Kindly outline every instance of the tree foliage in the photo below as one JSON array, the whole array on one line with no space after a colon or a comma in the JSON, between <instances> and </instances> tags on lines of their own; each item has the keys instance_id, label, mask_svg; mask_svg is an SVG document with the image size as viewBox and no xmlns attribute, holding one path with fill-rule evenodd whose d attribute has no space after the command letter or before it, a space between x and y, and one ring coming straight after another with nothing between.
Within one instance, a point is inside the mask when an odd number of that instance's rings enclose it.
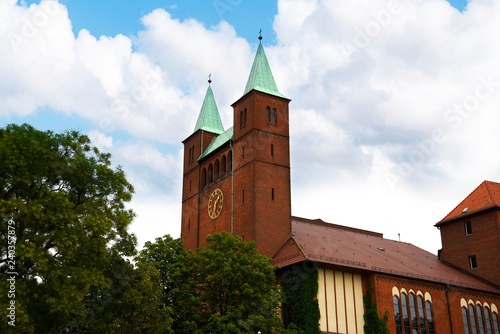
<instances>
[{"instance_id":1,"label":"tree foliage","mask_svg":"<svg viewBox=\"0 0 500 334\"><path fill-rule=\"evenodd\" d=\"M182 251L182 241L173 239L169 236L156 239L155 243L148 243L138 257L138 261L151 263L158 267L165 285L165 304L173 306L175 333L258 333L277 333L283 330L281 318L278 312L282 294L276 283L275 269L271 264L271 259L257 253L254 242L245 242L239 237L226 233L207 236L208 247L199 248L197 253Z\"/></svg>"},{"instance_id":2,"label":"tree foliage","mask_svg":"<svg viewBox=\"0 0 500 334\"><path fill-rule=\"evenodd\" d=\"M125 203L131 199L133 188L127 181L121 167L112 168L109 154L100 152L97 148L91 146L89 138L75 131L56 134L50 131L43 132L26 125L9 125L0 130L0 258L1 293L4 297L7 287L6 278L15 277L16 329L26 333L35 332L48 333L64 325L77 314L81 303L91 290L105 288L109 283L105 270L111 266L111 261L120 257L134 255L136 238L126 231L134 216L133 211L125 209ZM9 302L2 297L0 316L6 320L4 302ZM16 252L8 254L7 247L10 241ZM14 225L11 233L9 224Z\"/></svg>"},{"instance_id":3,"label":"tree foliage","mask_svg":"<svg viewBox=\"0 0 500 334\"><path fill-rule=\"evenodd\" d=\"M379 317L376 301L374 296L372 302L372 290L371 285L363 298L366 310L364 316L365 323L364 328L364 334L390 334L389 330L387 327L389 313L386 310L382 318Z\"/></svg>"},{"instance_id":4,"label":"tree foliage","mask_svg":"<svg viewBox=\"0 0 500 334\"><path fill-rule=\"evenodd\" d=\"M186 254L182 239L174 239L169 235L165 235L164 237L156 238L154 242L146 242L144 247L136 258L137 263L150 264L158 270L161 284L162 284L162 302L164 306L171 308L176 308L179 304L179 295L180 273ZM184 320L184 311L178 310L172 314L173 320L172 327L177 334L183 332L182 324Z\"/></svg>"},{"instance_id":5,"label":"tree foliage","mask_svg":"<svg viewBox=\"0 0 500 334\"><path fill-rule=\"evenodd\" d=\"M136 269L128 261L118 260L113 262L111 267L106 270L106 274L109 279L109 285L103 289L93 289L81 306L80 317L73 328L76 332L101 334L102 333L130 334L151 333L173 333L172 329L171 308L164 306L162 299L162 287L158 270L151 265L139 264Z\"/></svg>"}]
</instances>

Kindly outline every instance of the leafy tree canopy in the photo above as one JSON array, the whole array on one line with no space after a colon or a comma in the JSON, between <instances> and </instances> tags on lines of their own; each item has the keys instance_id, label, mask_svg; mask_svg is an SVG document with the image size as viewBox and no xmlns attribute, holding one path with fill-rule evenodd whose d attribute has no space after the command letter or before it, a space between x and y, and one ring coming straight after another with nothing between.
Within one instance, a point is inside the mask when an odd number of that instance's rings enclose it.
<instances>
[{"instance_id":1,"label":"leafy tree canopy","mask_svg":"<svg viewBox=\"0 0 500 334\"><path fill-rule=\"evenodd\" d=\"M283 332L282 320L278 313L281 300L281 293L276 283L275 269L271 264L271 260L257 252L254 242L244 242L242 238L226 233L207 236L207 247L198 248L198 253L184 252L181 240L175 240L168 236L156 239L155 244L147 243L137 260L152 263L160 270L162 279L166 285L165 304L174 306L174 333L258 333L276 333Z\"/></svg>"},{"instance_id":2,"label":"leafy tree canopy","mask_svg":"<svg viewBox=\"0 0 500 334\"><path fill-rule=\"evenodd\" d=\"M125 208L125 203L131 199L133 188L127 181L121 167L112 168L109 154L101 152L92 146L88 137L75 131L58 134L49 131L41 132L26 124L20 126L12 124L0 129L0 275L0 293L5 297L8 286L6 278L15 277L16 329L26 333L35 332L48 333L62 326L75 315L82 300L92 289L108 287L109 283L104 269L111 267L110 261L119 257L135 255L136 238L126 230L135 215ZM4 303L9 301L2 296L0 317L6 320L6 308ZM7 253L8 245L14 245L15 252ZM6 321L1 321L0 331L4 332Z\"/></svg>"}]
</instances>

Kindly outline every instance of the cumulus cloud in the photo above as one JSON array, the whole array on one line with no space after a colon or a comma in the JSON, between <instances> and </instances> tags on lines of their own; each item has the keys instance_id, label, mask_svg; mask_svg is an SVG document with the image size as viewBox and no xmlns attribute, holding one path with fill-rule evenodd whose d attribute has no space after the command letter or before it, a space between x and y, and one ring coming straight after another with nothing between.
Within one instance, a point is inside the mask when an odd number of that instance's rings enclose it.
<instances>
[{"instance_id":1,"label":"cumulus cloud","mask_svg":"<svg viewBox=\"0 0 500 334\"><path fill-rule=\"evenodd\" d=\"M306 0L278 0L278 14L274 18L277 44L265 47L279 90L290 99L293 214L379 231L395 239L398 232L408 241L434 252L439 248L439 234L431 225L439 220L484 179L499 180L500 158L491 152L500 140L498 131L500 96L500 43L496 35L500 28L500 3L492 0L472 0L462 13L443 0L348 1ZM134 36L93 36L84 29L75 36L65 6L53 0L43 0L39 5L21 6L14 0L0 1L0 115L30 115L45 107L90 121L93 127L88 131L96 145L111 152L138 190L133 205L140 211L137 226L164 226L166 216L177 225L172 234L178 233L180 210L182 140L191 134L207 87L207 75L212 72L212 86L225 128L232 125L232 103L242 96L258 41L245 41L227 21L209 27L194 19L179 20L163 9L157 9L142 18L144 28ZM153 235L151 231L141 233L140 240Z\"/></svg>"}]
</instances>

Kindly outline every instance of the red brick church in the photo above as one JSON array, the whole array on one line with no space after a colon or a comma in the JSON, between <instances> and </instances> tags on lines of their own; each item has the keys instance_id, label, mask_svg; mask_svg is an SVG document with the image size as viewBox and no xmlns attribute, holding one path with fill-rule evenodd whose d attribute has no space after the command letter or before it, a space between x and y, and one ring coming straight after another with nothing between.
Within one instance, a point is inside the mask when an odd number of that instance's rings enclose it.
<instances>
[{"instance_id":1,"label":"red brick church","mask_svg":"<svg viewBox=\"0 0 500 334\"><path fill-rule=\"evenodd\" d=\"M319 291L317 296L321 312L320 327L324 333L363 333L364 313L363 297L369 286L373 287L380 315L389 310L389 328L391 333L499 334L500 282L500 184L485 181L435 226L441 231L442 247L437 256L408 243L385 239L379 233L291 216L289 120L289 99L278 92L263 46L259 44L244 93L233 104L233 126L225 131L209 84L193 133L184 140L184 159L181 236L187 248L193 250L205 245L205 239L208 234L225 231L241 236L245 240L255 240L259 252L273 259L273 264L284 268L311 261L318 267Z\"/></svg>"}]
</instances>

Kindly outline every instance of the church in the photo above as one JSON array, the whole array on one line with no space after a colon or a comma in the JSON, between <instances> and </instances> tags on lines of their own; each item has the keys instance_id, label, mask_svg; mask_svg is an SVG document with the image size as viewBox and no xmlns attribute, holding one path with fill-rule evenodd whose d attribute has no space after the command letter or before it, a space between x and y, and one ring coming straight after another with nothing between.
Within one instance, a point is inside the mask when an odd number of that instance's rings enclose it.
<instances>
[{"instance_id":1,"label":"church","mask_svg":"<svg viewBox=\"0 0 500 334\"><path fill-rule=\"evenodd\" d=\"M389 313L388 327L391 333L499 334L500 282L500 183L485 181L435 225L441 232L442 247L437 256L408 243L385 239L380 233L327 223L318 219L312 220L291 215L289 104L291 100L279 92L270 68L263 46L259 43L247 83L242 96L233 103L233 125L225 130L221 121L210 82L193 132L183 141L184 147L181 232L186 248L194 251L203 246L207 235L225 231L241 236L245 240L255 240L258 251L272 259L274 264L284 269L312 262L318 273L318 300L320 311L320 328L323 333L363 333L365 307L362 298L371 287L376 298L379 314Z\"/></svg>"}]
</instances>

